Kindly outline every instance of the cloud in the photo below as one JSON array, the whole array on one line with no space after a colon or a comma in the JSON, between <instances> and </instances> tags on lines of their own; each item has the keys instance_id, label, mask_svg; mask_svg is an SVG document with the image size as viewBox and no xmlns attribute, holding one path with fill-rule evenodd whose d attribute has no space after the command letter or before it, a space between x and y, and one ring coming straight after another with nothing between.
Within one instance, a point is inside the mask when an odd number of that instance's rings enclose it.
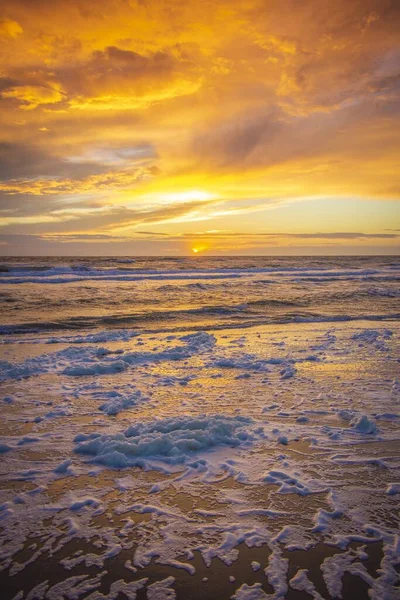
<instances>
[{"instance_id":1,"label":"cloud","mask_svg":"<svg viewBox=\"0 0 400 600\"><path fill-rule=\"evenodd\" d=\"M78 172L74 171L75 178L51 177L53 178L38 178L34 180L11 180L4 183L0 183L0 190L8 194L30 194L34 196L53 195L63 195L68 196L86 194L96 192L113 191L120 188L130 187L144 179L151 177L156 174L157 168L139 168L135 169L131 167L128 169L78 177ZM95 164L88 163L82 166L81 172L94 171L103 171L102 167ZM72 169L67 167L69 166L62 162L62 171L67 172Z\"/></svg>"},{"instance_id":2,"label":"cloud","mask_svg":"<svg viewBox=\"0 0 400 600\"><path fill-rule=\"evenodd\" d=\"M400 235L396 233L374 233L352 232L328 232L306 233L278 232L267 232L263 233L245 232L229 232L213 233L207 232L199 234L200 235L216 238L221 238L238 237L245 238L249 237L254 238L283 238L306 239L345 239L349 240L370 239L392 239L400 237Z\"/></svg>"},{"instance_id":3,"label":"cloud","mask_svg":"<svg viewBox=\"0 0 400 600\"><path fill-rule=\"evenodd\" d=\"M53 203L46 208L42 205L40 210L33 210L31 214L19 215L7 213L0 218L0 225L5 233L12 233L65 234L69 232L75 234L79 232L85 233L90 232L95 234L114 233L125 236L129 234L131 230L142 224L166 223L182 219L189 220L192 214L195 221L197 212L213 202L209 200L201 200L161 206L129 208L124 206L103 205L93 206L83 204L79 206L69 204L65 206L59 201L57 205Z\"/></svg>"},{"instance_id":4,"label":"cloud","mask_svg":"<svg viewBox=\"0 0 400 600\"><path fill-rule=\"evenodd\" d=\"M20 103L23 110L32 110L41 105L51 105L56 104L64 100L66 95L59 83L55 82L52 85L48 84L26 85L20 84L12 85L12 84L1 92L3 99L17 99Z\"/></svg>"},{"instance_id":5,"label":"cloud","mask_svg":"<svg viewBox=\"0 0 400 600\"><path fill-rule=\"evenodd\" d=\"M11 19L7 18L0 18L0 37L7 38L15 38L23 33L23 29L19 23Z\"/></svg>"},{"instance_id":6,"label":"cloud","mask_svg":"<svg viewBox=\"0 0 400 600\"><path fill-rule=\"evenodd\" d=\"M178 57L169 52L159 50L145 54L112 45L102 50L95 50L87 57L81 59L75 64L61 64L52 68L36 65L29 69L18 67L10 70L12 76L7 87L3 86L1 96L3 100L12 99L18 101L21 109L32 110L43 105L49 109L94 110L108 110L117 111L145 107L152 103L190 94L198 90L202 82L195 65L182 55Z\"/></svg>"},{"instance_id":7,"label":"cloud","mask_svg":"<svg viewBox=\"0 0 400 600\"><path fill-rule=\"evenodd\" d=\"M299 234L295 236L284 232L275 236L264 235L254 236L250 234L218 235L185 233L178 235L138 231L130 235L117 235L76 233L66 234L55 233L31 234L0 234L0 254L6 256L11 253L23 256L29 254L37 255L94 256L98 255L115 256L137 255L142 256L180 255L191 254L191 248L200 242L207 241L207 253L213 255L235 254L244 255L300 255L355 254L397 254L400 248L393 245L379 245L382 236L372 234L339 232L320 234Z\"/></svg>"},{"instance_id":8,"label":"cloud","mask_svg":"<svg viewBox=\"0 0 400 600\"><path fill-rule=\"evenodd\" d=\"M5 257L10 255L23 256L29 255L38 256L54 255L61 256L77 256L77 251L79 256L128 256L132 255L147 256L159 256L167 254L173 255L182 250L182 246L177 248L175 241L143 240L122 239L111 244L107 239L100 238L83 241L79 238L73 239L42 238L34 235L0 235L0 255Z\"/></svg>"},{"instance_id":9,"label":"cloud","mask_svg":"<svg viewBox=\"0 0 400 600\"><path fill-rule=\"evenodd\" d=\"M301 203L308 215L311 235L325 232L324 198L338 199L332 225L340 233L349 229L345 200L381 201L382 212L365 219L369 208L359 208L352 229L379 234L395 220L394 202L400 199L398 168L400 109L399 31L400 7L394 0L334 1L327 3L320 0L220 1L115 0L112 5L104 0L14 0L0 16L0 135L0 214L6 232L70 235L130 235L145 222L169 235L194 231L196 222L207 221L208 229L222 228L285 231L299 241L292 211L302 223ZM310 242L375 244L379 238L353 237L309 237ZM264 243L277 244L282 237L264 236ZM314 212L306 208L311 198L316 203ZM396 240L382 237L382 242L390 246ZM240 239L250 244L245 234Z\"/></svg>"},{"instance_id":10,"label":"cloud","mask_svg":"<svg viewBox=\"0 0 400 600\"><path fill-rule=\"evenodd\" d=\"M4 191L26 193L26 188L38 186L40 177L51 187L51 177L60 178L69 176L78 179L85 176L97 174L104 172L105 167L97 162L87 161L74 165L61 156L58 156L39 146L25 143L1 142L0 147L0 188Z\"/></svg>"}]
</instances>

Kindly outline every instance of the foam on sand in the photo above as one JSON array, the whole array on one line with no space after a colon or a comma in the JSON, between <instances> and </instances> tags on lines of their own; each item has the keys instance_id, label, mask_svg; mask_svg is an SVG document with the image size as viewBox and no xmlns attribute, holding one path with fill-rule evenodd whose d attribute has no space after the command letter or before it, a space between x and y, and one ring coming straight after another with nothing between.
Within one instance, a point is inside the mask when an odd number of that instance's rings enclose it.
<instances>
[{"instance_id":1,"label":"foam on sand","mask_svg":"<svg viewBox=\"0 0 400 600\"><path fill-rule=\"evenodd\" d=\"M46 354L26 360L20 363L12 363L8 361L0 361L0 380L20 379L48 372L54 372L73 377L94 376L121 373L134 366L165 361L177 361L182 360L211 351L216 343L215 335L204 332L199 332L183 336L178 339L179 345L168 345L162 350L151 352L125 352L121 349L111 350L107 348L87 346L82 348L74 346L69 347L56 353Z\"/></svg>"},{"instance_id":2,"label":"foam on sand","mask_svg":"<svg viewBox=\"0 0 400 600\"><path fill-rule=\"evenodd\" d=\"M152 584L147 587L147 600L174 600L176 597L175 591L171 587L175 582L175 578L171 576L161 581L156 582Z\"/></svg>"},{"instance_id":3,"label":"foam on sand","mask_svg":"<svg viewBox=\"0 0 400 600\"><path fill-rule=\"evenodd\" d=\"M234 600L264 600L271 599L271 595L267 595L262 588L261 583L256 583L250 587L248 584L243 584L230 599Z\"/></svg>"},{"instance_id":4,"label":"foam on sand","mask_svg":"<svg viewBox=\"0 0 400 600\"><path fill-rule=\"evenodd\" d=\"M376 425L373 420L369 418L365 415L354 417L350 422L351 426L359 433L364 434L368 434L372 435L378 433L378 429Z\"/></svg>"},{"instance_id":5,"label":"foam on sand","mask_svg":"<svg viewBox=\"0 0 400 600\"><path fill-rule=\"evenodd\" d=\"M183 464L193 459L194 454L210 450L219 446L227 446L234 447L247 445L253 441L256 437L248 430L254 421L244 417L230 417L217 415L196 418L190 417L181 417L137 423L129 427L122 433L111 435L91 434L87 435L81 434L75 438L76 445L75 452L92 457L92 461L105 465L118 468L136 465L151 468L152 461L160 461L168 465L178 465Z\"/></svg>"},{"instance_id":6,"label":"foam on sand","mask_svg":"<svg viewBox=\"0 0 400 600\"><path fill-rule=\"evenodd\" d=\"M2 471L9 474L0 491L1 549L0 566L12 583L23 569L26 577L49 559L50 569L62 557L58 565L77 577L60 582L45 574L24 591L26 596L57 600L65 595L101 600L139 595L154 600L174 597L174 587L181 596L181 577L174 569L184 569L209 596L217 595L213 585L215 563L223 562L227 595L239 600L282 599L294 590L320 600L311 575L298 567L296 550L304 550L305 566L310 568L316 544L330 548L323 575L331 593L344 594L341 586L347 573L361 578L369 586L371 599L396 598L396 571L400 554L398 504L400 489L395 445L398 441L400 386L393 376L398 363L398 325L392 322L393 336L377 326L376 333L357 338L366 328L353 323L330 328L319 326L258 327L244 331L215 330L185 335L177 331L114 335L63 335L56 339L65 346L49 353L49 346L0 346L6 364L5 374L18 377L7 382L1 403L5 429L0 439ZM383 557L378 571L371 576L368 546L376 542ZM149 576L141 593L132 579ZM204 574L210 574L208 587L200 584ZM115 558L126 577L114 570ZM110 573L100 581L104 568Z\"/></svg>"},{"instance_id":7,"label":"foam on sand","mask_svg":"<svg viewBox=\"0 0 400 600\"><path fill-rule=\"evenodd\" d=\"M107 401L100 405L99 410L108 415L115 415L122 411L132 407L136 405L143 400L140 390L138 390L128 395L122 393L115 390L111 390L111 391L103 393L103 397L108 397Z\"/></svg>"}]
</instances>

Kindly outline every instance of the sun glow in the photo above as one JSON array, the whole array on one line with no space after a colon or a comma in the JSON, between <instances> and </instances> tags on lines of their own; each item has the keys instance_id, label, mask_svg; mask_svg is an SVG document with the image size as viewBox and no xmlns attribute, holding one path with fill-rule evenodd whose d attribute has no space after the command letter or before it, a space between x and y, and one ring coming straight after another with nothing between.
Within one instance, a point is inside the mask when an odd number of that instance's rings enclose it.
<instances>
[{"instance_id":1,"label":"sun glow","mask_svg":"<svg viewBox=\"0 0 400 600\"><path fill-rule=\"evenodd\" d=\"M153 192L141 196L142 200L145 200L151 203L163 205L180 204L188 204L192 202L205 202L217 199L217 194L202 190L185 190L187 191L165 192Z\"/></svg>"},{"instance_id":2,"label":"sun glow","mask_svg":"<svg viewBox=\"0 0 400 600\"><path fill-rule=\"evenodd\" d=\"M207 246L196 246L192 248L192 252L196 254L200 253L206 250L207 248Z\"/></svg>"}]
</instances>

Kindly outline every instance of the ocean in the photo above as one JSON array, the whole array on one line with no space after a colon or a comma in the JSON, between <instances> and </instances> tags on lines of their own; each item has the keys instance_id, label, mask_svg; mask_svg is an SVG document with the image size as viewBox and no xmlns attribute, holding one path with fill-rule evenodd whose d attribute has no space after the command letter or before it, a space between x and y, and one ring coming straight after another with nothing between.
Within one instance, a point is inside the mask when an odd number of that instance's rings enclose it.
<instances>
[{"instance_id":1,"label":"ocean","mask_svg":"<svg viewBox=\"0 0 400 600\"><path fill-rule=\"evenodd\" d=\"M106 328L128 326L143 331L180 331L193 328L246 327L267 323L328 322L363 319L384 321L399 318L400 257L281 257L211 257L197 256L192 258L22 258L4 259L0 276L3 323L2 333L33 332Z\"/></svg>"},{"instance_id":2,"label":"ocean","mask_svg":"<svg viewBox=\"0 0 400 600\"><path fill-rule=\"evenodd\" d=\"M400 307L400 257L202 257L3 258L0 267L1 333L0 354L1 407L0 440L0 583L2 600L119 599L235 600L328 598L391 600L399 597L400 523L398 504L400 489Z\"/></svg>"}]
</instances>

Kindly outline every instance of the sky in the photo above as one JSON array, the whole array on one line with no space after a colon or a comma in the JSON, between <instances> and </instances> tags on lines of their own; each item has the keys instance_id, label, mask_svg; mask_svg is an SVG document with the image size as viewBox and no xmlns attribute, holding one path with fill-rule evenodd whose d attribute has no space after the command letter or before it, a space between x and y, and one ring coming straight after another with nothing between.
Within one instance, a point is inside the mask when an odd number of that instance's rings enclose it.
<instances>
[{"instance_id":1,"label":"sky","mask_svg":"<svg viewBox=\"0 0 400 600\"><path fill-rule=\"evenodd\" d=\"M398 254L400 237L400 2L392 0L137 0L3 0L0 9L0 255L136 255L241 254L251 255L364 254Z\"/></svg>"}]
</instances>

